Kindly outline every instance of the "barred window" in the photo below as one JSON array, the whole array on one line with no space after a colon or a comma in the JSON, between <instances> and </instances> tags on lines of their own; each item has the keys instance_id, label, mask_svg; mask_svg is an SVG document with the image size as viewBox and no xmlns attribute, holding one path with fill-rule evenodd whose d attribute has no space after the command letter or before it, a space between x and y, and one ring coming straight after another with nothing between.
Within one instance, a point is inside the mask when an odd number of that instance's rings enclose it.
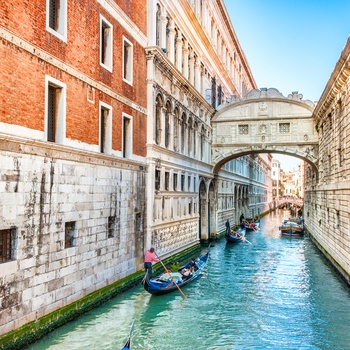
<instances>
[{"instance_id":1,"label":"barred window","mask_svg":"<svg viewBox=\"0 0 350 350\"><path fill-rule=\"evenodd\" d=\"M177 191L178 181L178 176L175 172L173 175L173 190L176 191Z\"/></svg>"},{"instance_id":2,"label":"barred window","mask_svg":"<svg viewBox=\"0 0 350 350\"><path fill-rule=\"evenodd\" d=\"M76 245L75 238L75 222L66 222L65 225L65 248L67 248L72 247Z\"/></svg>"},{"instance_id":3,"label":"barred window","mask_svg":"<svg viewBox=\"0 0 350 350\"><path fill-rule=\"evenodd\" d=\"M239 125L238 127L239 135L248 135L248 125Z\"/></svg>"},{"instance_id":4,"label":"barred window","mask_svg":"<svg viewBox=\"0 0 350 350\"><path fill-rule=\"evenodd\" d=\"M116 217L114 216L109 216L108 219L107 228L108 234L108 238L110 238L115 237L116 233Z\"/></svg>"},{"instance_id":5,"label":"barred window","mask_svg":"<svg viewBox=\"0 0 350 350\"><path fill-rule=\"evenodd\" d=\"M290 133L290 123L280 123L279 126L279 132L282 133Z\"/></svg>"},{"instance_id":6,"label":"barred window","mask_svg":"<svg viewBox=\"0 0 350 350\"><path fill-rule=\"evenodd\" d=\"M3 229L5 230L0 230L0 263L2 262L6 262L14 259L15 253L14 251L15 249L16 229Z\"/></svg>"},{"instance_id":7,"label":"barred window","mask_svg":"<svg viewBox=\"0 0 350 350\"><path fill-rule=\"evenodd\" d=\"M156 170L155 173L155 189L156 191L160 190L160 176L161 174L159 170Z\"/></svg>"}]
</instances>

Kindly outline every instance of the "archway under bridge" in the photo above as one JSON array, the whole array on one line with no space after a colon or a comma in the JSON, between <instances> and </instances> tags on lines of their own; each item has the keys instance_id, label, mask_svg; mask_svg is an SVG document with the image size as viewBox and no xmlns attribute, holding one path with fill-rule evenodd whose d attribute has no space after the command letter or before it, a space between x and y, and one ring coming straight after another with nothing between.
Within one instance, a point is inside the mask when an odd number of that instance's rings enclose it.
<instances>
[{"instance_id":1,"label":"archway under bridge","mask_svg":"<svg viewBox=\"0 0 350 350\"><path fill-rule=\"evenodd\" d=\"M230 103L221 105L212 119L212 163L214 172L218 171L224 163L235 158L254 153L278 153L300 158L307 162L317 171L318 167L319 141L313 117L314 103L308 100L302 100L303 96L296 91L286 97L274 88L263 88L250 91L243 99L233 96Z\"/></svg>"}]
</instances>

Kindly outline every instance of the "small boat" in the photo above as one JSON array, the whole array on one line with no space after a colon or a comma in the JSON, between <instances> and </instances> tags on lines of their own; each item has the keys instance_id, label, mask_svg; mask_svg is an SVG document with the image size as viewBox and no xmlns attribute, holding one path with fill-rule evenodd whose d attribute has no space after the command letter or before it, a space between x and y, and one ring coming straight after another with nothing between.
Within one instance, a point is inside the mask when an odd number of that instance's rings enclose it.
<instances>
[{"instance_id":1,"label":"small boat","mask_svg":"<svg viewBox=\"0 0 350 350\"><path fill-rule=\"evenodd\" d=\"M132 334L134 327L135 320L134 320L131 326L131 330L130 331L129 336L126 342L121 350L131 350L131 342Z\"/></svg>"},{"instance_id":2,"label":"small boat","mask_svg":"<svg viewBox=\"0 0 350 350\"><path fill-rule=\"evenodd\" d=\"M244 220L243 219L243 223L245 228L247 232L254 231L254 232L258 230L259 230L259 224L260 224L259 220L255 220L252 218L248 218Z\"/></svg>"},{"instance_id":3,"label":"small boat","mask_svg":"<svg viewBox=\"0 0 350 350\"><path fill-rule=\"evenodd\" d=\"M207 252L197 259L193 259L181 267L178 272L173 272L167 271L160 275L154 278L148 279L147 273L143 281L143 285L145 290L151 294L156 295L161 295L169 293L174 291L191 282L195 279L200 275L208 260L209 252Z\"/></svg>"},{"instance_id":4,"label":"small boat","mask_svg":"<svg viewBox=\"0 0 350 350\"><path fill-rule=\"evenodd\" d=\"M304 234L304 230L303 223L298 221L290 220L284 220L279 229L280 230L282 235L287 236L300 236Z\"/></svg>"},{"instance_id":5,"label":"small boat","mask_svg":"<svg viewBox=\"0 0 350 350\"><path fill-rule=\"evenodd\" d=\"M245 234L246 230L245 228L241 228L232 230L228 235L226 232L225 237L227 243L237 243L243 241L244 239Z\"/></svg>"}]
</instances>

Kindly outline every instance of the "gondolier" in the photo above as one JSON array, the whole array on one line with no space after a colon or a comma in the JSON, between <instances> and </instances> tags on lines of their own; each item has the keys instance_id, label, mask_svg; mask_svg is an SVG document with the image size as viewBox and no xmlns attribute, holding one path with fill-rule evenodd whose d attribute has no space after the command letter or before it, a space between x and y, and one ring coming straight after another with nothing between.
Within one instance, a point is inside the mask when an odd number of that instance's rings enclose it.
<instances>
[{"instance_id":1,"label":"gondolier","mask_svg":"<svg viewBox=\"0 0 350 350\"><path fill-rule=\"evenodd\" d=\"M230 232L230 224L228 218L225 225L226 229L226 234L228 235Z\"/></svg>"},{"instance_id":2,"label":"gondolier","mask_svg":"<svg viewBox=\"0 0 350 350\"><path fill-rule=\"evenodd\" d=\"M146 251L144 261L144 267L147 272L147 273L149 280L152 276L152 263L155 262L159 262L160 260L159 258L155 257L154 253L154 249L152 246L150 249Z\"/></svg>"},{"instance_id":3,"label":"gondolier","mask_svg":"<svg viewBox=\"0 0 350 350\"><path fill-rule=\"evenodd\" d=\"M240 225L242 225L244 219L244 215L243 212L240 216L239 221L240 219Z\"/></svg>"}]
</instances>

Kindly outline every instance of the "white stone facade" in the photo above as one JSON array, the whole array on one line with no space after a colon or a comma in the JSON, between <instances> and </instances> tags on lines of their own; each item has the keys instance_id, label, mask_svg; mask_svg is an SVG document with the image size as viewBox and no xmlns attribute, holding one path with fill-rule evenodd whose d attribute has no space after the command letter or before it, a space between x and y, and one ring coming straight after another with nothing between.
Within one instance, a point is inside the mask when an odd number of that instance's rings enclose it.
<instances>
[{"instance_id":1,"label":"white stone facade","mask_svg":"<svg viewBox=\"0 0 350 350\"><path fill-rule=\"evenodd\" d=\"M0 161L1 177L1 197L0 228L3 238L6 231L10 231L14 258L1 264L0 269L1 292L0 301L2 308L0 322L0 334L6 333L87 295L136 271L142 264L142 253L136 257L135 253L143 250L143 219L146 209L145 200L146 172L139 164L117 163L109 156L95 156L92 163L90 156L54 145L49 148L38 142L35 147L17 140L18 152L14 151L15 137L10 141L2 141ZM72 227L71 232L67 232L68 227Z\"/></svg>"},{"instance_id":2,"label":"white stone facade","mask_svg":"<svg viewBox=\"0 0 350 350\"><path fill-rule=\"evenodd\" d=\"M350 161L350 149L349 145L350 123L350 40L348 40L331 76L317 105L313 115L319 136L319 160L317 166L317 171L313 171L311 167L307 165L306 172L305 205L304 213L306 226L317 242L319 247L342 274L349 284L350 282Z\"/></svg>"},{"instance_id":3,"label":"white stone facade","mask_svg":"<svg viewBox=\"0 0 350 350\"><path fill-rule=\"evenodd\" d=\"M189 1L177 2L165 0L149 0L148 25L149 46L146 50L147 54L148 80L148 143L147 147L148 175L147 197L149 202L147 240L148 246L152 245L163 254L170 254L202 240L208 240L212 234L224 229L224 224L228 217L232 223L237 222L242 210L247 215L262 213L267 210L271 199L269 175L270 170L269 159L250 157L230 161L214 176L212 166L211 150L212 134L211 120L215 114L217 107L230 100L233 95L244 96L247 92L257 87L231 25L226 25L228 17L223 1Z\"/></svg>"}]
</instances>

